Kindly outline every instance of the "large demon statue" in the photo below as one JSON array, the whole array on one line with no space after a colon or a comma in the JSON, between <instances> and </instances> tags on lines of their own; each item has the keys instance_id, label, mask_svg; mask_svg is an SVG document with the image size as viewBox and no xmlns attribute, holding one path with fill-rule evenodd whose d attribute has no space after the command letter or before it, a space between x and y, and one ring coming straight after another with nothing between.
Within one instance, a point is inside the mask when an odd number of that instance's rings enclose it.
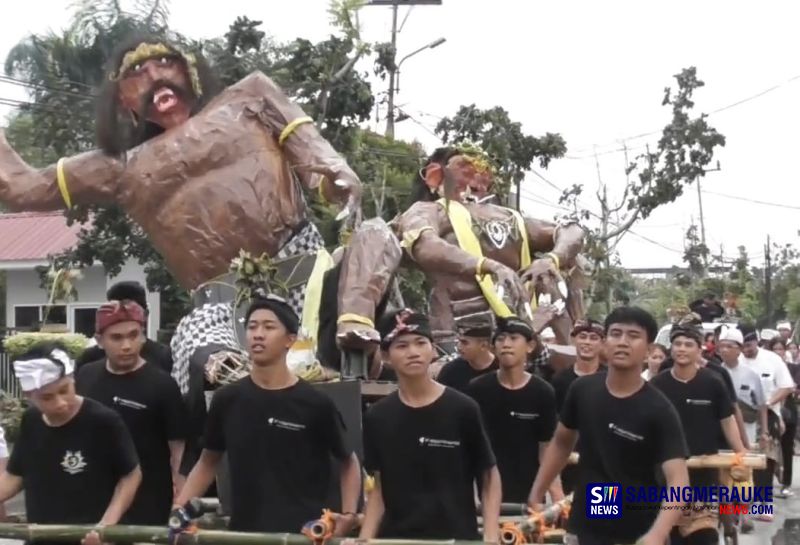
<instances>
[{"instance_id":1,"label":"large demon statue","mask_svg":"<svg viewBox=\"0 0 800 545\"><path fill-rule=\"evenodd\" d=\"M255 256L268 255L286 296L312 335L316 333L323 275L333 264L316 227L310 222L300 186L319 191L327 201L340 205L344 215L360 207L361 184L344 160L319 133L311 119L267 77L258 71L220 92L202 58L164 40L148 37L134 39L120 48L111 60L106 84L100 96L97 124L98 149L60 160L57 164L40 170L27 165L0 134L0 201L7 209L22 211L55 210L79 205L118 204L142 228L179 282L193 293L196 309L180 323L173 340L174 374L185 394L190 389L190 361L202 368L212 353L238 350L234 319L234 286L229 274L231 262L243 251ZM308 298L316 308L304 308Z\"/></svg>"},{"instance_id":2,"label":"large demon statue","mask_svg":"<svg viewBox=\"0 0 800 545\"><path fill-rule=\"evenodd\" d=\"M391 278L403 261L422 270L432 286L431 319L437 343L447 353L454 349L456 335L462 324L493 326L495 317L513 314L532 320L541 295L560 309L549 321L561 343L568 344L572 320L583 318L581 250L585 231L575 223L558 224L522 216L517 210L490 203L494 172L489 157L478 149L440 148L433 153L415 181L415 203L388 224L376 219L366 221L354 235L342 260L339 283L338 339L341 346L369 350L378 340L374 325L376 310ZM380 255L370 250L376 247L385 248Z\"/></svg>"}]
</instances>

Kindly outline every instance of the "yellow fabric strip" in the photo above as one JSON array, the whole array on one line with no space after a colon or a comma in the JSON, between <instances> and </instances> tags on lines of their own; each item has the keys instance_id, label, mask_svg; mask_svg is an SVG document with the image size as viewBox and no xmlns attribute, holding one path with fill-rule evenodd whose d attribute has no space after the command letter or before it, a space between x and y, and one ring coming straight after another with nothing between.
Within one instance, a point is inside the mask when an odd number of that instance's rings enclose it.
<instances>
[{"instance_id":1,"label":"yellow fabric strip","mask_svg":"<svg viewBox=\"0 0 800 545\"><path fill-rule=\"evenodd\" d=\"M521 214L517 210L510 209L516 220L518 229L521 234L522 240L520 255L520 269L526 269L532 263L528 235L524 220ZM532 309L537 309L538 303L536 297L535 291L531 289L530 283L526 283L526 287L532 295L531 304Z\"/></svg>"},{"instance_id":2,"label":"yellow fabric strip","mask_svg":"<svg viewBox=\"0 0 800 545\"><path fill-rule=\"evenodd\" d=\"M314 123L314 120L310 117L307 116L298 118L290 122L282 131L279 137L279 145L282 146L287 138L301 125L308 123Z\"/></svg>"},{"instance_id":3,"label":"yellow fabric strip","mask_svg":"<svg viewBox=\"0 0 800 545\"><path fill-rule=\"evenodd\" d=\"M322 248L317 252L316 260L307 284L301 320L301 327L314 339L315 344L318 339L319 313L322 296L324 273L334 267L333 258L326 249Z\"/></svg>"},{"instance_id":4,"label":"yellow fabric strip","mask_svg":"<svg viewBox=\"0 0 800 545\"><path fill-rule=\"evenodd\" d=\"M350 313L346 313L339 316L337 320L337 324L345 323L349 322L354 323L358 323L370 327L374 329L375 327L374 323L371 319L355 314Z\"/></svg>"},{"instance_id":5,"label":"yellow fabric strip","mask_svg":"<svg viewBox=\"0 0 800 545\"><path fill-rule=\"evenodd\" d=\"M460 248L476 258L483 257L482 250L479 239L472 230L471 215L467 208L459 202L451 200L447 204L444 199L439 199L438 203L448 212L448 216L455 233ZM505 318L514 315L497 293L490 275L476 276L476 280L484 296L494 313L499 317Z\"/></svg>"},{"instance_id":6,"label":"yellow fabric strip","mask_svg":"<svg viewBox=\"0 0 800 545\"><path fill-rule=\"evenodd\" d=\"M68 209L72 207L71 198L67 187L67 183L65 174L64 169L64 163L65 159L63 158L58 160L56 168L57 180L58 187L62 197Z\"/></svg>"}]
</instances>

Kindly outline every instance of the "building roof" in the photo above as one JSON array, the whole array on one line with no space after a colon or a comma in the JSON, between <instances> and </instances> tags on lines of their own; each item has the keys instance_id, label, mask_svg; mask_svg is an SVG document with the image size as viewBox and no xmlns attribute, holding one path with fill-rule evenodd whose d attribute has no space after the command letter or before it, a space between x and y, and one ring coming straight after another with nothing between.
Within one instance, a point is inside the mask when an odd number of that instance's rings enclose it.
<instances>
[{"instance_id":1,"label":"building roof","mask_svg":"<svg viewBox=\"0 0 800 545\"><path fill-rule=\"evenodd\" d=\"M19 261L39 261L47 259L49 255L57 254L74 246L77 242L81 224L76 223L68 227L63 212L27 212L23 213L0 213L0 262Z\"/></svg>"}]
</instances>

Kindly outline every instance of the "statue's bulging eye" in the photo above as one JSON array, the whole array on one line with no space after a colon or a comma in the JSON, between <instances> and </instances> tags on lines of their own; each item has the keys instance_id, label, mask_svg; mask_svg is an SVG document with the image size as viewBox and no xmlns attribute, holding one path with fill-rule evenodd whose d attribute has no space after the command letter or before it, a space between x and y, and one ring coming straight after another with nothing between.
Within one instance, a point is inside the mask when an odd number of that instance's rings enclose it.
<instances>
[{"instance_id":1,"label":"statue's bulging eye","mask_svg":"<svg viewBox=\"0 0 800 545\"><path fill-rule=\"evenodd\" d=\"M165 64L169 63L169 58L165 57L161 57L159 61L161 64Z\"/></svg>"}]
</instances>

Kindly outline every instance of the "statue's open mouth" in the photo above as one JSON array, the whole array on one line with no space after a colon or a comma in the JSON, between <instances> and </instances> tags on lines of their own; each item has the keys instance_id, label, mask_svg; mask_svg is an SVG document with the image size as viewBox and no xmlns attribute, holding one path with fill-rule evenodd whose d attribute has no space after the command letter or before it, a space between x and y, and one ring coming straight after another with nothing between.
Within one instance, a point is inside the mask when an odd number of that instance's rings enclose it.
<instances>
[{"instance_id":1,"label":"statue's open mouth","mask_svg":"<svg viewBox=\"0 0 800 545\"><path fill-rule=\"evenodd\" d=\"M167 87L161 87L153 94L153 105L159 113L166 113L178 105L178 98L174 91Z\"/></svg>"}]
</instances>

